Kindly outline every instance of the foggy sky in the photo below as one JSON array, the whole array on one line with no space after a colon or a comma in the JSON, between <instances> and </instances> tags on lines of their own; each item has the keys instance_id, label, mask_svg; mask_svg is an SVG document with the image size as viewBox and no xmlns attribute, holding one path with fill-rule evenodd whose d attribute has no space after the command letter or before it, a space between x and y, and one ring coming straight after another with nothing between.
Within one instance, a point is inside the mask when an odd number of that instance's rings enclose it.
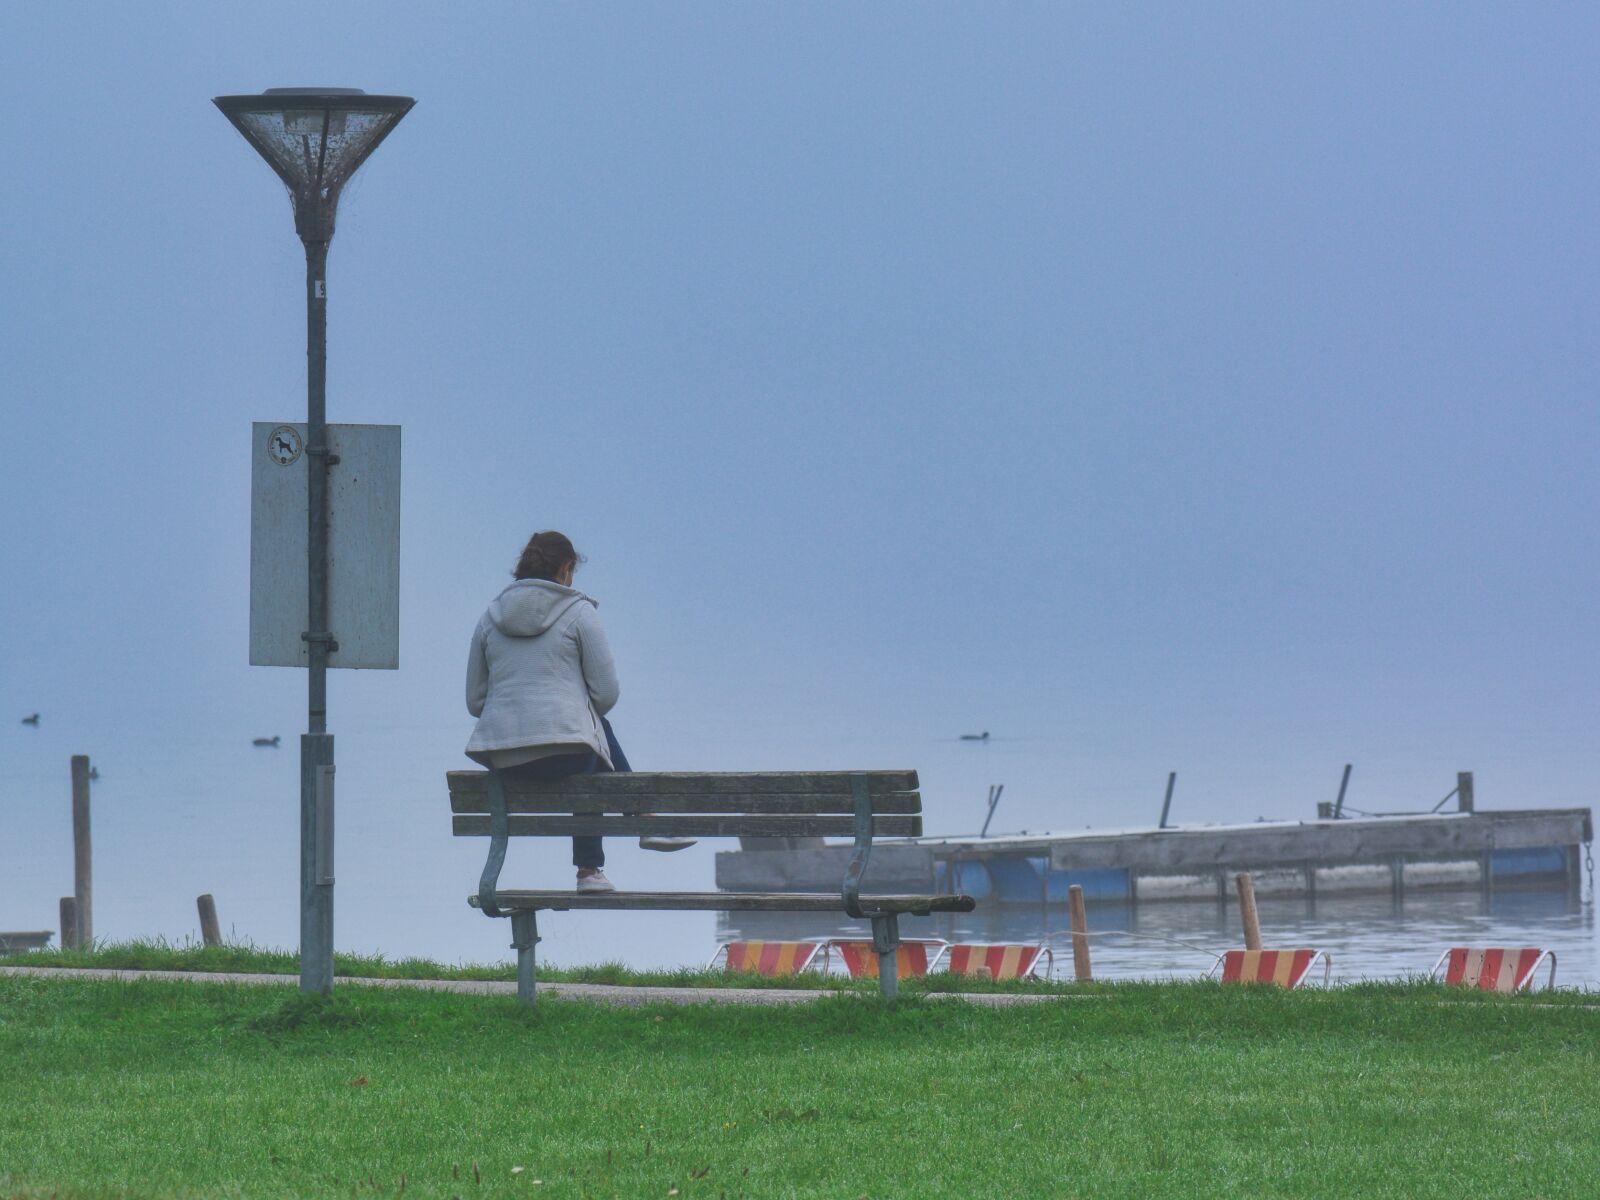
<instances>
[{"instance_id":1,"label":"foggy sky","mask_svg":"<svg viewBox=\"0 0 1600 1200\"><path fill-rule=\"evenodd\" d=\"M1480 807L1589 804L1596 770L1596 199L1595 11L1581 6L783 6L317 5L8 5L0 15L0 394L5 395L4 588L0 590L0 928L48 928L71 881L67 756L94 755L100 934L185 936L198 891L216 892L225 923L265 944L293 944L302 673L247 666L249 423L304 419L303 262L283 190L209 99L272 86L337 85L416 95L419 103L346 192L330 260L330 420L405 427L400 671L334 675L329 723L339 740L339 946L475 958L503 956L506 931L465 908L483 848L451 841L442 773L466 765L462 675L470 630L533 529L562 528L588 557L577 584L598 598L623 674L617 729L637 769L918 767L934 832L976 830L988 784L1006 784L997 830L1150 824L1172 769L1181 821L1310 816L1353 761L1352 805L1430 807L1472 768ZM664 922L570 917L549 930L554 958L649 957ZM618 846L609 873L622 884L709 885L712 846L654 861ZM556 845L518 848L506 879L556 887L570 869Z\"/></svg>"}]
</instances>

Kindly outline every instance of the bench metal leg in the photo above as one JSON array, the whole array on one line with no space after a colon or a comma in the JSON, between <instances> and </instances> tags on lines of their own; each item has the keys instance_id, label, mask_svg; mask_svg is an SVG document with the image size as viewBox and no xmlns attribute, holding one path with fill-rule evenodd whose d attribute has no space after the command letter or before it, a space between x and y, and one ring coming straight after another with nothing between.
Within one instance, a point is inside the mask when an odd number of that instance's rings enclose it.
<instances>
[{"instance_id":1,"label":"bench metal leg","mask_svg":"<svg viewBox=\"0 0 1600 1200\"><path fill-rule=\"evenodd\" d=\"M536 1002L536 956L535 947L539 940L536 927L536 912L532 910L518 910L511 914L513 937L512 947L518 951L518 1000L532 1007Z\"/></svg>"},{"instance_id":2,"label":"bench metal leg","mask_svg":"<svg viewBox=\"0 0 1600 1200\"><path fill-rule=\"evenodd\" d=\"M898 972L897 953L900 942L898 931L898 914L871 917L874 948L879 956L880 993L885 1000L895 1000L898 993Z\"/></svg>"}]
</instances>

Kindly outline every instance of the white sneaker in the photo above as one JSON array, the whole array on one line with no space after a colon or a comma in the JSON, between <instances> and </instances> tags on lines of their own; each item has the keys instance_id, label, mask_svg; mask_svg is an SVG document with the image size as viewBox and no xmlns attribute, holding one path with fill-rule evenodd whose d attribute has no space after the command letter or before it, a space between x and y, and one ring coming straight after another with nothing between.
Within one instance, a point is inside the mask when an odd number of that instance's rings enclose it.
<instances>
[{"instance_id":1,"label":"white sneaker","mask_svg":"<svg viewBox=\"0 0 1600 1200\"><path fill-rule=\"evenodd\" d=\"M671 852L686 849L697 844L697 839L685 837L657 836L645 835L639 837L638 842L641 849L663 852Z\"/></svg>"},{"instance_id":2,"label":"white sneaker","mask_svg":"<svg viewBox=\"0 0 1600 1200\"><path fill-rule=\"evenodd\" d=\"M597 870L592 874L578 877L576 884L576 891L580 893L610 893L616 891L615 887L602 871Z\"/></svg>"}]
</instances>

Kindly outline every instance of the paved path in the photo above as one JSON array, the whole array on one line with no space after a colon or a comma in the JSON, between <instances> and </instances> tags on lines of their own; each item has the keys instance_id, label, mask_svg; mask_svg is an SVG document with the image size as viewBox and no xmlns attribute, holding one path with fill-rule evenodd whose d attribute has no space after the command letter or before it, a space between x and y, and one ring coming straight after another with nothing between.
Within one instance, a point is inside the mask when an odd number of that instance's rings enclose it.
<instances>
[{"instance_id":1,"label":"paved path","mask_svg":"<svg viewBox=\"0 0 1600 1200\"><path fill-rule=\"evenodd\" d=\"M652 1003L781 1005L813 1001L836 992L819 989L644 987L576 983L540 982L538 989L540 996L583 1000L625 1006L639 1006ZM52 967L0 966L0 974L118 980L155 979L207 983L286 986L298 984L298 976L260 973L219 973L149 970ZM347 985L404 988L472 994L515 995L516 983L509 981L447 980L352 977L336 977L335 987ZM927 993L933 999L959 999L990 1006L1008 1006L1089 997L1058 995L987 993Z\"/></svg>"}]
</instances>

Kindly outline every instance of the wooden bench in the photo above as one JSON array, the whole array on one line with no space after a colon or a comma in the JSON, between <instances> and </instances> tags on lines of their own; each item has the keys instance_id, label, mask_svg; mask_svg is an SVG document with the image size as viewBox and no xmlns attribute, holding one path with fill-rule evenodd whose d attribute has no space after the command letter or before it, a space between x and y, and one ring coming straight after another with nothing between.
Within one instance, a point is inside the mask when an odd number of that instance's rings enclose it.
<instances>
[{"instance_id":1,"label":"wooden bench","mask_svg":"<svg viewBox=\"0 0 1600 1200\"><path fill-rule=\"evenodd\" d=\"M491 840L478 891L467 902L491 917L510 917L518 962L518 995L527 1004L535 1001L536 913L541 910L623 910L842 912L871 922L874 948L889 969L880 971L880 989L887 998L896 995L898 974L893 968L899 943L899 916L972 911L976 902L968 895L861 895L861 884L875 836L916 836L923 832L917 772L610 773L531 781L490 771L454 771L447 774L455 836L488 836ZM510 836L592 836L633 838L645 834L696 837L853 837L854 847L838 893L716 892L580 892L501 889L498 881Z\"/></svg>"}]
</instances>

